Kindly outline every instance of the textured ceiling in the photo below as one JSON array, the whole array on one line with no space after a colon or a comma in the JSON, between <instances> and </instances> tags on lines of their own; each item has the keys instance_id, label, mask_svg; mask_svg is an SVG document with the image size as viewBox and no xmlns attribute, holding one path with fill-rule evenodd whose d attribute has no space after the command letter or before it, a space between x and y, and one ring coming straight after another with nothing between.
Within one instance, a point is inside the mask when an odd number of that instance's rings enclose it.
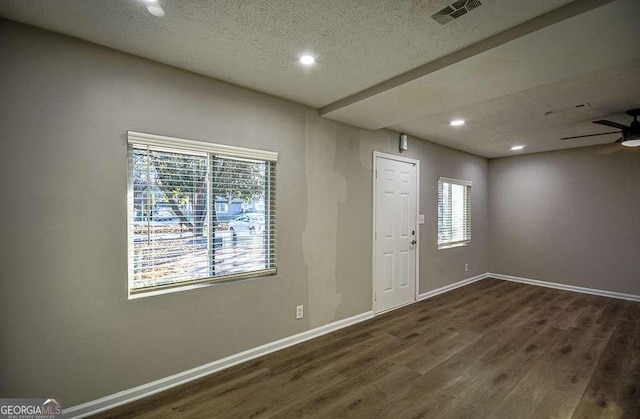
<instances>
[{"instance_id":1,"label":"textured ceiling","mask_svg":"<svg viewBox=\"0 0 640 419\"><path fill-rule=\"evenodd\" d=\"M389 128L487 157L508 156L510 147L516 143L526 143L525 153L544 151L609 142L608 137L562 142L558 141L559 137L584 134L574 120L541 120L543 112L587 102L591 104L590 113L582 115L586 133L601 132L587 123L591 119L598 119L633 108L640 108L640 88L638 78L640 26L636 23L640 12L640 0L616 0L574 15L429 73L341 107L324 113L326 117L370 129ZM470 120L463 129L453 129L448 124L449 118Z\"/></svg>"},{"instance_id":2,"label":"textured ceiling","mask_svg":"<svg viewBox=\"0 0 640 419\"><path fill-rule=\"evenodd\" d=\"M69 35L312 106L321 107L448 54L570 2L570 0L482 0L483 5L457 20L442 27L429 17L451 0L294 0L246 1L234 0L159 0L166 13L165 18L155 18L148 13L140 0L0 0L0 16ZM298 55L308 51L317 55L317 65L312 68L302 68L297 62Z\"/></svg>"},{"instance_id":3,"label":"textured ceiling","mask_svg":"<svg viewBox=\"0 0 640 419\"><path fill-rule=\"evenodd\" d=\"M589 123L593 120L605 118L627 124L626 109L640 107L640 49L639 0L482 0L482 6L443 27L429 17L452 0L273 0L269 1L231 0L159 0L167 15L159 19L148 14L141 0L0 0L0 16L65 34L319 108L329 118L371 129L386 127L486 157L511 155L510 147L516 144L527 145L519 154L614 142L618 135L560 142L559 137L604 132L610 129ZM317 65L306 69L297 63L297 56L308 51L317 56ZM545 111L563 109L586 102L591 106L544 116ZM469 123L454 129L447 124L452 118L465 118Z\"/></svg>"},{"instance_id":4,"label":"textured ceiling","mask_svg":"<svg viewBox=\"0 0 640 419\"><path fill-rule=\"evenodd\" d=\"M630 65L603 70L578 77L569 81L557 82L529 89L473 105L433 115L415 121L395 125L390 128L486 157L499 157L515 154L508 149L514 145L526 145L525 149L519 153L528 153L601 144L612 143L619 138L619 133L588 138L560 141L561 137L573 136L616 131L616 129L591 123L592 120L607 119L627 125L633 120L623 112L629 109L640 107L640 61ZM450 127L449 120L464 117L468 122L462 127ZM587 102L590 107L570 108ZM560 111L546 116L545 111Z\"/></svg>"}]
</instances>

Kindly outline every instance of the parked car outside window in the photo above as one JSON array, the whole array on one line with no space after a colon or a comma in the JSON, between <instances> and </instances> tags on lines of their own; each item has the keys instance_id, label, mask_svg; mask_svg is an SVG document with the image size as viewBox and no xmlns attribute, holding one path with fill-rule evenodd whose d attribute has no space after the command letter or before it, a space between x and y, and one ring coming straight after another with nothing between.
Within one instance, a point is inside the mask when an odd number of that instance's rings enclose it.
<instances>
[{"instance_id":1,"label":"parked car outside window","mask_svg":"<svg viewBox=\"0 0 640 419\"><path fill-rule=\"evenodd\" d=\"M249 232L255 234L264 232L265 220L264 214L258 213L245 213L247 214L242 214L236 217L229 222L229 229L231 233L235 236L237 232Z\"/></svg>"},{"instance_id":2,"label":"parked car outside window","mask_svg":"<svg viewBox=\"0 0 640 419\"><path fill-rule=\"evenodd\" d=\"M151 213L152 220L157 221L169 221L175 219L173 218L177 218L174 212L170 209L161 207L156 210L153 210Z\"/></svg>"}]
</instances>

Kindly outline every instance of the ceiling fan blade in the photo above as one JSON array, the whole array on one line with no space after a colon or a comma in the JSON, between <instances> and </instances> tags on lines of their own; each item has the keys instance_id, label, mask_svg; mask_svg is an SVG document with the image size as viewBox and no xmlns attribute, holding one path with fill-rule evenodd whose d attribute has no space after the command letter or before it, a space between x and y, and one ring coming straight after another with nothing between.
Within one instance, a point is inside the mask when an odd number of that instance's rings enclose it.
<instances>
[{"instance_id":1,"label":"ceiling fan blade","mask_svg":"<svg viewBox=\"0 0 640 419\"><path fill-rule=\"evenodd\" d=\"M616 132L610 132L594 134L585 135L569 137L565 137L561 138L561 140L565 140L572 139L589 137L598 136L602 135L615 134L619 133L619 131L614 131Z\"/></svg>"},{"instance_id":2,"label":"ceiling fan blade","mask_svg":"<svg viewBox=\"0 0 640 419\"><path fill-rule=\"evenodd\" d=\"M628 127L624 125L612 121L604 120L599 120L597 121L592 121L592 123L608 126L621 129L622 130L628 129Z\"/></svg>"}]
</instances>

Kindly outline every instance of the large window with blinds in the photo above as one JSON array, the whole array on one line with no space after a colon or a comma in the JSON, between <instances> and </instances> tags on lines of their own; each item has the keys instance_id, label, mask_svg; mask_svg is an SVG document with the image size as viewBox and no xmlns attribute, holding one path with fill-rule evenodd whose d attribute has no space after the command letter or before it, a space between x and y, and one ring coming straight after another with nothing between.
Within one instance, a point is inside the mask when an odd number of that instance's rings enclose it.
<instances>
[{"instance_id":1,"label":"large window with blinds","mask_svg":"<svg viewBox=\"0 0 640 419\"><path fill-rule=\"evenodd\" d=\"M129 294L133 296L171 288L196 286L213 282L268 275L276 273L276 215L275 194L277 153L206 143L148 134L129 132L128 150L129 162L128 184L129 268Z\"/></svg>"},{"instance_id":2,"label":"large window with blinds","mask_svg":"<svg viewBox=\"0 0 640 419\"><path fill-rule=\"evenodd\" d=\"M459 246L470 243L471 239L471 192L472 182L461 180L441 177L438 181L438 249Z\"/></svg>"}]
</instances>

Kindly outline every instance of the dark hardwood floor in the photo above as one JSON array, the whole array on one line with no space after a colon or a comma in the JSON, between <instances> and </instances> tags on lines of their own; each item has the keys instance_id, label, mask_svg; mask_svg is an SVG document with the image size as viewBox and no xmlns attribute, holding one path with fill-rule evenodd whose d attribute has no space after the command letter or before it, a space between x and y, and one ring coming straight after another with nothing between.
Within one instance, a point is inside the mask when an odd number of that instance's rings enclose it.
<instances>
[{"instance_id":1,"label":"dark hardwood floor","mask_svg":"<svg viewBox=\"0 0 640 419\"><path fill-rule=\"evenodd\" d=\"M640 303L537 287L491 279L486 279L443 295L399 309L371 320L237 366L188 384L104 413L100 417L216 417L233 418L314 416L332 418L345 417L374 418L640 418Z\"/></svg>"}]
</instances>

